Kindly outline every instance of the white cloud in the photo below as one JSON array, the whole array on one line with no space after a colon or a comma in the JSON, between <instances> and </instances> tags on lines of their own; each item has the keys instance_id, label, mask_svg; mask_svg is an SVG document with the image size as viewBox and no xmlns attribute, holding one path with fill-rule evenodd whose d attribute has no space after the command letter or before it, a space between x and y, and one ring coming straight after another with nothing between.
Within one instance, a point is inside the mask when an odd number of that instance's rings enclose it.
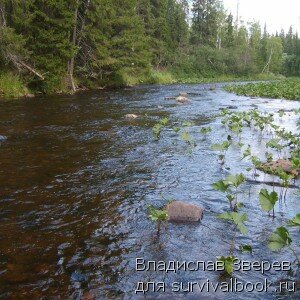
<instances>
[{"instance_id":1,"label":"white cloud","mask_svg":"<svg viewBox=\"0 0 300 300\"><path fill-rule=\"evenodd\" d=\"M283 28L287 32L291 24L296 32L297 30L300 35L300 0L286 0L282 1L276 0L239 0L239 12L240 18L246 22L256 20L254 21L259 21L263 27L266 22L269 33L275 33L277 29L278 33ZM224 7L236 17L237 7L238 0L223 0Z\"/></svg>"}]
</instances>

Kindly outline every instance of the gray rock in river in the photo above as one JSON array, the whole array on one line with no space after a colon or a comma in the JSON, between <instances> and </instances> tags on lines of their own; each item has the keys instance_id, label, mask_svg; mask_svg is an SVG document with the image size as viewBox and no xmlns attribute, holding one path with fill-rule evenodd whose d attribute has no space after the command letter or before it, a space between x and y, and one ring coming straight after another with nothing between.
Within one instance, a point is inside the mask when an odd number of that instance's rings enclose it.
<instances>
[{"instance_id":1,"label":"gray rock in river","mask_svg":"<svg viewBox=\"0 0 300 300\"><path fill-rule=\"evenodd\" d=\"M176 98L177 103L181 104L185 104L190 102L190 101L187 97L181 96L180 96Z\"/></svg>"},{"instance_id":2,"label":"gray rock in river","mask_svg":"<svg viewBox=\"0 0 300 300\"><path fill-rule=\"evenodd\" d=\"M186 97L187 98L188 97L188 93L186 92L180 92L179 96Z\"/></svg>"},{"instance_id":3,"label":"gray rock in river","mask_svg":"<svg viewBox=\"0 0 300 300\"><path fill-rule=\"evenodd\" d=\"M125 118L130 119L134 119L138 118L138 115L134 114L127 114L126 113Z\"/></svg>"},{"instance_id":4,"label":"gray rock in river","mask_svg":"<svg viewBox=\"0 0 300 300\"><path fill-rule=\"evenodd\" d=\"M181 201L173 201L167 205L167 210L169 221L174 222L199 222L203 217L204 209L198 205L186 203Z\"/></svg>"}]
</instances>

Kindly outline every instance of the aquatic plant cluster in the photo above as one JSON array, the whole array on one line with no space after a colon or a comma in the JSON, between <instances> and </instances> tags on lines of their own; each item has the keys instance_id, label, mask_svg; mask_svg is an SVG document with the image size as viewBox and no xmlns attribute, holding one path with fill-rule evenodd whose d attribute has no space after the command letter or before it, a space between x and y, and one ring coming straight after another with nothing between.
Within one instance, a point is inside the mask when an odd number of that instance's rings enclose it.
<instances>
[{"instance_id":1,"label":"aquatic plant cluster","mask_svg":"<svg viewBox=\"0 0 300 300\"><path fill-rule=\"evenodd\" d=\"M294 78L292 79L288 79L280 81L272 82L250 83L243 85L230 85L225 88L226 91L233 92L239 95L251 96L254 97L258 96L259 97L279 99L300 100L300 82L299 78Z\"/></svg>"},{"instance_id":2,"label":"aquatic plant cluster","mask_svg":"<svg viewBox=\"0 0 300 300\"><path fill-rule=\"evenodd\" d=\"M252 165L240 174L227 174L226 178L211 184L213 188L224 195L228 200L228 211L217 216L217 217L233 224L234 236L229 255L220 256L216 259L224 263L224 268L229 276L234 272L234 262L238 259L235 255L235 246L236 230L246 235L248 231L246 222L250 219L243 209L245 204L240 200L241 188L247 181L249 184L257 182L258 170L268 174L273 178L273 182L268 182L270 189L262 188L257 196L262 210L267 213L267 217L276 217L275 205L286 203L290 186L297 189L298 194L300 188L294 185L300 174L300 134L289 131L275 122L276 117L280 119L287 113L281 110L276 113L267 113L254 109L247 111L234 111L227 109L222 109L220 116L222 125L228 135L225 140L211 146L211 150L218 152L218 160L221 168L229 173L230 168L224 168L227 156L227 151L232 147L238 147L242 154L241 160L248 160ZM295 266L300 267L300 261L295 248L297 244L288 227L300 227L300 212L295 217L287 221L285 226L277 227L269 237L268 246L272 251L279 251L284 250L291 251L295 257ZM154 136L159 141L164 130L174 130L188 146L188 154L192 154L196 143L196 138L191 134L190 127L193 123L185 122L179 126L177 121L173 124L168 118L164 118L152 128ZM243 141L242 133L246 128L254 133L267 150L265 154L265 160L254 155L254 149ZM167 221L166 210L155 211L151 206L150 217L155 221ZM214 129L202 126L199 132L205 140ZM253 252L252 246L241 244L238 248L243 252ZM280 159L289 163L288 168L276 164L270 165ZM300 109L288 112L296 116L300 114ZM159 217L153 219L153 215L163 215L163 219ZM280 186L279 192L274 188Z\"/></svg>"}]
</instances>

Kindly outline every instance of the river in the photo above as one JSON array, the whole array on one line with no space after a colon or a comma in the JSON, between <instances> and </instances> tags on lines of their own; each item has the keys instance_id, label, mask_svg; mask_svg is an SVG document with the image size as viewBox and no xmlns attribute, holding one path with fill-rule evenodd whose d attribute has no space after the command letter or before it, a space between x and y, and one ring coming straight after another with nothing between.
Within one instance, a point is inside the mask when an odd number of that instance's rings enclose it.
<instances>
[{"instance_id":1,"label":"river","mask_svg":"<svg viewBox=\"0 0 300 300\"><path fill-rule=\"evenodd\" d=\"M202 282L208 279L213 282L227 281L217 272L199 270L195 272L137 272L135 268L136 258L154 261L215 261L216 256L227 255L233 237L228 223L215 217L228 209L227 199L210 185L226 176L226 170L221 170L217 160L217 153L211 151L211 144L224 140L224 133L218 116L221 108L230 106L235 110L258 109L276 113L280 108L289 110L300 107L299 101L269 100L237 96L224 91L220 83L212 90L208 84L196 85L142 86L120 90L91 91L70 96L39 96L34 99L0 102L0 135L6 136L7 140L0 143L0 299L138 299L142 298L177 299L291 299L288 293L228 293L216 292L172 293L168 287L165 293L134 294L138 282L164 281L169 288L174 282ZM263 260L274 261L295 260L290 252L274 253L267 248L267 241L272 231L299 212L299 194L294 188L289 191L287 201L278 205L275 219L271 218L259 208L258 193L263 186L246 184L243 190L244 211L249 214L248 235L237 234L238 242L252 245L254 254L236 252L244 261ZM201 205L206 209L202 224L170 224L157 238L155 226L148 217L147 205L160 206L166 204L166 199L176 199ZM168 117L174 122L189 121L195 123L191 128L197 145L192 154L188 153L185 143L171 130L164 131L160 141L154 141L151 128L163 117ZM242 281L260 282L267 278L276 286L279 280L295 278L290 273L269 271L265 274L253 270L245 272L234 272L235 278ZM238 149L234 148L229 151L226 165L232 173L242 172L250 164L245 160L236 159L240 154ZM191 104L178 106L174 100L165 100L165 96L176 96L181 92L190 92ZM258 154L264 152L251 133L245 133L246 142L251 143ZM203 125L212 127L213 133L204 140L198 131ZM295 131L296 117L292 114L288 114L285 121L287 127ZM125 119L126 113L140 116L135 119Z\"/></svg>"}]
</instances>

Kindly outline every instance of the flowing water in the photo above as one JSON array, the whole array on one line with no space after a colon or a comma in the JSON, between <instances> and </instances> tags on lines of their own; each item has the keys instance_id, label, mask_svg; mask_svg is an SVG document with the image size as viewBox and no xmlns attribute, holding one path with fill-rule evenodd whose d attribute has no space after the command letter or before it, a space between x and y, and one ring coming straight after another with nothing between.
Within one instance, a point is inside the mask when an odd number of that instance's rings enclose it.
<instances>
[{"instance_id":1,"label":"flowing water","mask_svg":"<svg viewBox=\"0 0 300 300\"><path fill-rule=\"evenodd\" d=\"M154 261L215 261L217 255L227 255L234 246L238 257L246 261L263 260L274 261L295 260L289 251L274 253L267 249L267 241L272 231L299 212L299 194L296 189L289 189L287 200L276 207L276 219L271 218L261 210L258 199L259 190L265 185L245 185L241 197L245 205L244 211L250 216L247 225L249 233L245 236L237 232L236 244L232 243L234 229L226 222L215 217L228 209L227 197L213 190L211 184L225 177L228 171L220 169L217 153L211 151L211 144L222 141L227 136L218 117L221 108L229 106L236 111L257 108L263 111L276 112L280 109L290 110L300 107L300 102L242 97L227 93L218 84L215 90L209 89L210 85L173 85L169 86L144 86L115 91L95 91L69 96L42 96L29 100L0 102L0 135L6 136L7 140L0 142L0 299L138 299L142 298L177 299L296 299L299 293L274 293L274 288L267 293L252 292L228 293L198 291L172 294L171 287L173 282L204 282L208 279L214 283L230 280L213 271L184 271L164 273L159 271L137 272L135 268L136 258ZM206 209L202 224L171 224L157 237L155 224L148 218L147 205L161 206L166 204L167 199L175 199L201 205ZM187 121L194 122L191 130L197 145L190 154L186 144L173 130L165 130L160 141L154 141L151 127L163 117L169 117L173 123ZM299 289L299 275L292 272L269 271L265 274L253 270L245 272L238 271L233 274L240 281L260 282L267 278L272 281L275 288L280 280L296 280ZM241 150L234 146L228 153L226 164L232 173L243 172L251 163L246 160L241 161ZM137 282L166 282L166 292L135 294ZM252 145L255 153L261 157L265 150L255 133L245 130L242 141ZM184 91L191 93L189 105L177 105L175 100L165 100L164 96L175 96ZM277 116L278 122L295 132L297 117L292 113L288 113L282 120ZM238 247L240 243L253 245L254 254L239 253ZM200 126L211 126L214 130L205 140L199 132ZM138 114L138 118L133 120L124 118L127 113ZM292 229L292 233L299 239L299 231Z\"/></svg>"}]
</instances>

